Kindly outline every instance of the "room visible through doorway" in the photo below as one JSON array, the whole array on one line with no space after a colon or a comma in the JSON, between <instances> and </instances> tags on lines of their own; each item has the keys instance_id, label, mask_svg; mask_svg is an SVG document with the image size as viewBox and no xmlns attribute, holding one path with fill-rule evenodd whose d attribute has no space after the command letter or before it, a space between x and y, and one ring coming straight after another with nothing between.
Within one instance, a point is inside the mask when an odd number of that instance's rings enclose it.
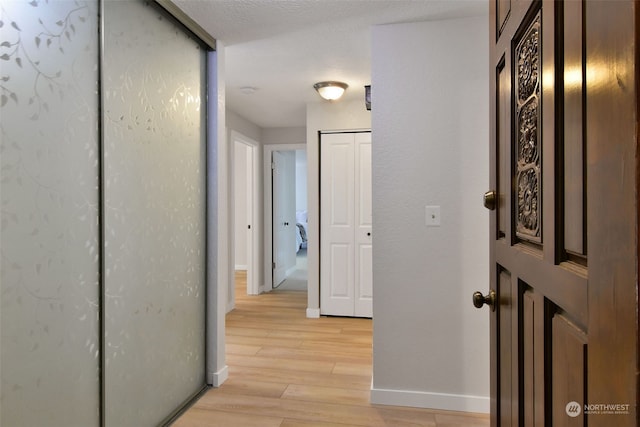
<instances>
[{"instance_id":1,"label":"room visible through doorway","mask_svg":"<svg viewBox=\"0 0 640 427\"><path fill-rule=\"evenodd\" d=\"M307 165L305 149L274 151L272 160L273 170L272 190L273 204L273 213L272 217L273 225L273 259L275 265L273 279L273 288L280 290L306 291L308 278L307 257L308 216L307 207Z\"/></svg>"}]
</instances>

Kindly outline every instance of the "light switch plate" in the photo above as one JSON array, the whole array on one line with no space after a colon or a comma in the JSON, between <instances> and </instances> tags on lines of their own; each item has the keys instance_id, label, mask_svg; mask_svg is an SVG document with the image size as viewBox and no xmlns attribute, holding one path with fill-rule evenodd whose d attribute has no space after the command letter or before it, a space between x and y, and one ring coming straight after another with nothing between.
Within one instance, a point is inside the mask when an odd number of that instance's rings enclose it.
<instances>
[{"instance_id":1,"label":"light switch plate","mask_svg":"<svg viewBox=\"0 0 640 427\"><path fill-rule=\"evenodd\" d=\"M425 206L425 219L427 227L439 227L441 224L441 211L440 206Z\"/></svg>"}]
</instances>

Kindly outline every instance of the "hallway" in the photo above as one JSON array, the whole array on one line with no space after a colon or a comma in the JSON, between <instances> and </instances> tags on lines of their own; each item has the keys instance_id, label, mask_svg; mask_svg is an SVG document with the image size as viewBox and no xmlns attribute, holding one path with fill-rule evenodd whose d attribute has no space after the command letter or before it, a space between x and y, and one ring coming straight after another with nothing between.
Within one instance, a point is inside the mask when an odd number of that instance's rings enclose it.
<instances>
[{"instance_id":1,"label":"hallway","mask_svg":"<svg viewBox=\"0 0 640 427\"><path fill-rule=\"evenodd\" d=\"M281 427L304 426L328 427L363 426L369 427L384 426L427 426L436 427L489 426L489 416L369 404L371 369L372 321L368 319L330 317L311 319L305 318L306 292L292 291L276 291L258 296L246 296L245 272L239 272L236 281L236 309L227 315L227 363L229 367L229 378L221 388L210 390L173 425L177 427Z\"/></svg>"}]
</instances>

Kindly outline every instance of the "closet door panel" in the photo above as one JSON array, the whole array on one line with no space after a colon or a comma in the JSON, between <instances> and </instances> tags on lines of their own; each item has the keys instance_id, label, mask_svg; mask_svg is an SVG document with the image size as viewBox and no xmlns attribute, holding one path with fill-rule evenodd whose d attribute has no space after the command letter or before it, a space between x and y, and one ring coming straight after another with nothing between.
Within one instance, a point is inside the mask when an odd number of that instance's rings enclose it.
<instances>
[{"instance_id":1,"label":"closet door panel","mask_svg":"<svg viewBox=\"0 0 640 427\"><path fill-rule=\"evenodd\" d=\"M156 426L205 384L205 176L206 112L204 107L206 64L205 52L184 31L151 5L141 1L104 1L104 148L105 300L104 305L105 418L107 426Z\"/></svg>"},{"instance_id":2,"label":"closet door panel","mask_svg":"<svg viewBox=\"0 0 640 427\"><path fill-rule=\"evenodd\" d=\"M356 249L355 254L355 270L356 274L354 282L354 315L360 317L372 317L372 311L372 193L371 152L371 133L355 133L354 138L356 155L354 171L356 175L355 190L357 203L355 208L357 221L354 233Z\"/></svg>"},{"instance_id":3,"label":"closet door panel","mask_svg":"<svg viewBox=\"0 0 640 427\"><path fill-rule=\"evenodd\" d=\"M359 244L356 257L357 259L357 277L355 283L354 316L359 317L372 317L372 244Z\"/></svg>"},{"instance_id":4,"label":"closet door panel","mask_svg":"<svg viewBox=\"0 0 640 427\"><path fill-rule=\"evenodd\" d=\"M99 289L98 162L99 144L97 120L98 5L96 1L3 1L0 10L0 147L0 189L1 209L0 254L0 425L4 427L41 426L99 426Z\"/></svg>"},{"instance_id":5,"label":"closet door panel","mask_svg":"<svg viewBox=\"0 0 640 427\"><path fill-rule=\"evenodd\" d=\"M354 209L354 181L353 168L354 156L353 137L349 134L328 134L322 136L321 159L321 266L321 314L353 316L354 294L353 284L354 276L354 238L353 233L355 216Z\"/></svg>"}]
</instances>

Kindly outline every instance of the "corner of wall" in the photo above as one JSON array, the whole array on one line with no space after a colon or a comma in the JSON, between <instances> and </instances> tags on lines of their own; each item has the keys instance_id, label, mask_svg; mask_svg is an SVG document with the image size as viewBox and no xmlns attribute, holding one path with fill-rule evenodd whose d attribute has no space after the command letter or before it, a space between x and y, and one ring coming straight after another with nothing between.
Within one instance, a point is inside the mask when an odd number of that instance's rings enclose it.
<instances>
[{"instance_id":1,"label":"corner of wall","mask_svg":"<svg viewBox=\"0 0 640 427\"><path fill-rule=\"evenodd\" d=\"M374 381L371 395L376 402L445 409L485 411L489 393L489 317L476 311L469 302L474 288L489 287L489 237L487 212L476 199L488 185L489 135L488 123L489 111L488 19L484 16L440 21L407 23L374 27L372 56L373 120L373 211L375 236L374 255ZM427 228L425 206L441 206L441 226Z\"/></svg>"}]
</instances>

